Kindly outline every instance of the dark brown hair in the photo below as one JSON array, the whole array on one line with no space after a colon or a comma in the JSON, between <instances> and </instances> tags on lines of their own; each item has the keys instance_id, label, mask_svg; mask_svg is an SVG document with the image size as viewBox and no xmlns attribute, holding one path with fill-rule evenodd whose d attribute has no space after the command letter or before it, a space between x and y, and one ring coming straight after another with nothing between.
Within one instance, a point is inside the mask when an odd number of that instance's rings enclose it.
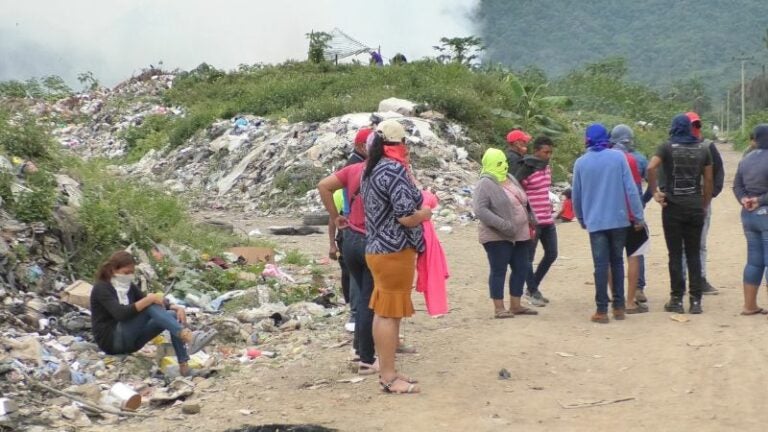
<instances>
[{"instance_id":1,"label":"dark brown hair","mask_svg":"<svg viewBox=\"0 0 768 432\"><path fill-rule=\"evenodd\" d=\"M130 266L134 266L136 264L132 255L125 251L119 251L112 254L108 260L101 265L96 275L96 281L110 282L110 281L114 275L114 271L118 269Z\"/></svg>"}]
</instances>

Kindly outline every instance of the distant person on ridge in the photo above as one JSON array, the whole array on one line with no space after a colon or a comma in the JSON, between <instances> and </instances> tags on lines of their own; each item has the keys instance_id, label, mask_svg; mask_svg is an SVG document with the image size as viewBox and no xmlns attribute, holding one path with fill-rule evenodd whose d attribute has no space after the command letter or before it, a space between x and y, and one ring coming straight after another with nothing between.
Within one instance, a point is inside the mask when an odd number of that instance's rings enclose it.
<instances>
[{"instance_id":1,"label":"distant person on ridge","mask_svg":"<svg viewBox=\"0 0 768 432\"><path fill-rule=\"evenodd\" d=\"M370 65L372 66L376 66L380 67L384 65L383 59L380 53L374 50L371 50L370 53L371 58L370 59Z\"/></svg>"}]
</instances>

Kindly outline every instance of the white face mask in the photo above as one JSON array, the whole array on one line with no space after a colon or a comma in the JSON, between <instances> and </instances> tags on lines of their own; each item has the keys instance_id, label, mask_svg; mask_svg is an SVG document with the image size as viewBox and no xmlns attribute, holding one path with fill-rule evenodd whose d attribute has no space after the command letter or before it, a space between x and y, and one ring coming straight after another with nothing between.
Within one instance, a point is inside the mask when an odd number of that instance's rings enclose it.
<instances>
[{"instance_id":1,"label":"white face mask","mask_svg":"<svg viewBox=\"0 0 768 432\"><path fill-rule=\"evenodd\" d=\"M129 300L127 295L134 277L134 274L114 274L111 280L111 283L115 289L118 296L119 303L125 305L129 304Z\"/></svg>"},{"instance_id":2,"label":"white face mask","mask_svg":"<svg viewBox=\"0 0 768 432\"><path fill-rule=\"evenodd\" d=\"M113 283L115 282L119 285L125 286L130 285L134 278L134 274L114 274L112 279Z\"/></svg>"}]
</instances>

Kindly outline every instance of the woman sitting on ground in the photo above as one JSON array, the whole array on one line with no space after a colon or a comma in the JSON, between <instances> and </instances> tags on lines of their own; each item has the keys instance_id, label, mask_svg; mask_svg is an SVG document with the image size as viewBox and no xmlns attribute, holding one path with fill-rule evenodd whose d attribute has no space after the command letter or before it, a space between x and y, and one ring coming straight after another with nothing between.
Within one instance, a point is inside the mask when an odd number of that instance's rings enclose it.
<instances>
[{"instance_id":1,"label":"woman sitting on ground","mask_svg":"<svg viewBox=\"0 0 768 432\"><path fill-rule=\"evenodd\" d=\"M169 331L179 366L179 373L184 376L189 374L188 362L191 355L203 348L215 336L215 330L204 334L195 334L186 327L186 317L184 308L177 305L166 305L162 294L143 294L133 282L135 263L133 256L124 250L115 253L100 268L96 277L97 281L93 288L90 296L93 334L98 347L108 354L129 354L140 350L143 346L166 330ZM190 344L189 350L185 344Z\"/></svg>"},{"instance_id":2,"label":"woman sitting on ground","mask_svg":"<svg viewBox=\"0 0 768 432\"><path fill-rule=\"evenodd\" d=\"M517 315L537 315L537 312L521 305L521 299L529 267L528 262L531 234L527 196L515 178L508 174L508 165L506 157L500 149L491 148L486 151L482 159L483 170L474 192L474 210L479 222L479 240L486 251L490 268L489 282L490 296L493 302L495 318L511 318ZM510 298L510 306L508 310L504 306L504 288L508 266L512 271L509 282Z\"/></svg>"}]
</instances>

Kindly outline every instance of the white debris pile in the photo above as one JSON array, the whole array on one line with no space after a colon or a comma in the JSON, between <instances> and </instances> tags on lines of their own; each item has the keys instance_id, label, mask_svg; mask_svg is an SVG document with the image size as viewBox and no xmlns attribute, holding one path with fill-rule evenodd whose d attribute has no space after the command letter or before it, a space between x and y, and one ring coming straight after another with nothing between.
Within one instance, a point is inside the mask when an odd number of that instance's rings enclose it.
<instances>
[{"instance_id":1,"label":"white debris pile","mask_svg":"<svg viewBox=\"0 0 768 432\"><path fill-rule=\"evenodd\" d=\"M166 151L152 151L136 164L114 168L121 174L132 177L150 179L175 193L189 192L194 207L234 210L257 216L279 215L323 211L315 186L320 179L343 166L352 150L353 139L358 129L369 125L370 113L357 113L331 119L323 123L302 123L273 122L263 118L244 116L232 121L219 121L194 137L183 147ZM463 145L469 143L460 126L443 121L414 117L406 117L394 112L385 112L378 115L399 120L409 132L408 143L415 175L422 185L436 193L442 206L438 216L442 222L471 219L471 188L477 180L478 165L470 160Z\"/></svg>"}]
</instances>

